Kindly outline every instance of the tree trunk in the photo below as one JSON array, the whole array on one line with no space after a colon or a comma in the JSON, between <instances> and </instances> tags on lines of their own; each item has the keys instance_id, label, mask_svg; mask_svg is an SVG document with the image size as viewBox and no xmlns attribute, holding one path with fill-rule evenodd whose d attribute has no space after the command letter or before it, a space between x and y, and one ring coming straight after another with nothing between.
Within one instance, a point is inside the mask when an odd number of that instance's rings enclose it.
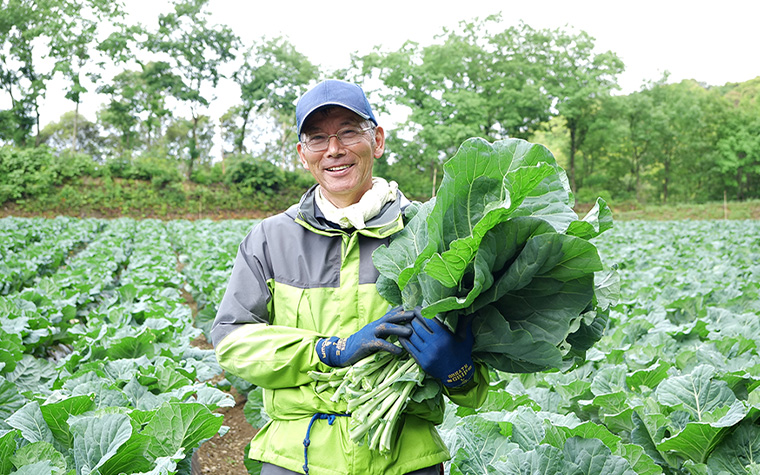
<instances>
[{"instance_id":1,"label":"tree trunk","mask_svg":"<svg viewBox=\"0 0 760 475\"><path fill-rule=\"evenodd\" d=\"M745 198L744 197L742 182L742 170L740 166L739 168L738 166L736 179L737 183L737 200L741 201Z\"/></svg>"},{"instance_id":2,"label":"tree trunk","mask_svg":"<svg viewBox=\"0 0 760 475\"><path fill-rule=\"evenodd\" d=\"M35 105L35 109L36 121L35 119L36 125L35 123L36 128L35 147L39 147L41 143L40 126L40 118L39 107L36 103Z\"/></svg>"},{"instance_id":3,"label":"tree trunk","mask_svg":"<svg viewBox=\"0 0 760 475\"><path fill-rule=\"evenodd\" d=\"M197 147L197 131L198 117L193 111L193 123L191 140L190 145L190 156L188 164L187 177L188 181L191 177L195 161L199 154Z\"/></svg>"},{"instance_id":4,"label":"tree trunk","mask_svg":"<svg viewBox=\"0 0 760 475\"><path fill-rule=\"evenodd\" d=\"M244 142L246 129L248 121L248 116L250 112L247 112L243 118L243 123L240 130L240 133L236 141L237 141L236 147L239 154L245 154L245 147Z\"/></svg>"},{"instance_id":5,"label":"tree trunk","mask_svg":"<svg viewBox=\"0 0 760 475\"><path fill-rule=\"evenodd\" d=\"M78 119L79 101L76 101L75 106L74 126L73 130L72 143L72 154L76 152L78 148L77 140L78 134Z\"/></svg>"}]
</instances>

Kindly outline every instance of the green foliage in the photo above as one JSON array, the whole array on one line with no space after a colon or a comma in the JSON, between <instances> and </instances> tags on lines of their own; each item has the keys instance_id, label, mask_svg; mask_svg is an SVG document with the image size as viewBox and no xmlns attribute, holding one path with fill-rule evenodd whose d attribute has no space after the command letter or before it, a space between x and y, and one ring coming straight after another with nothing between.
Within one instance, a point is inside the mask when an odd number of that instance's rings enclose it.
<instances>
[{"instance_id":1,"label":"green foliage","mask_svg":"<svg viewBox=\"0 0 760 475\"><path fill-rule=\"evenodd\" d=\"M295 104L298 98L305 90L307 84L317 78L318 68L314 65L287 40L278 37L273 39L264 39L250 47L243 55L244 62L232 77L241 89L241 103L229 109L222 119L224 140L233 146L234 153L241 154L246 153L246 138L257 129L262 130L254 140L260 147L266 143L268 147L280 150L287 145L291 145L295 137L291 126L295 121ZM254 128L252 122L257 117L270 119L275 125L272 129ZM268 140L265 135L272 137Z\"/></svg>"},{"instance_id":2,"label":"green foliage","mask_svg":"<svg viewBox=\"0 0 760 475\"><path fill-rule=\"evenodd\" d=\"M621 281L621 301L613 307L605 334L588 354L588 360L569 370L518 376L499 372L483 407L476 410L449 405L440 433L453 455L450 473L662 474L671 475L690 473L707 475L755 473L760 452L760 430L757 425L758 391L758 323L760 278L752 269L759 256L755 242L759 227L756 221L722 221L616 222L615 227L594 240L605 261L618 264Z\"/></svg>"},{"instance_id":3,"label":"green foliage","mask_svg":"<svg viewBox=\"0 0 760 475\"><path fill-rule=\"evenodd\" d=\"M390 303L410 308L421 305L425 316L439 316L456 329L456 317L473 315L474 356L503 371L532 372L562 367L564 356L571 360L590 347L602 334L587 332L588 338L569 339L570 334L604 320L608 305L595 290L594 273L602 273L602 264L590 239L612 226L611 212L602 200L582 221L574 212L565 174L546 148L516 138L490 143L472 138L463 144L456 155L445 164L445 174L435 199L410 208L408 225L391 240L390 244L375 251L373 261L379 272L378 290Z\"/></svg>"},{"instance_id":4,"label":"green foliage","mask_svg":"<svg viewBox=\"0 0 760 475\"><path fill-rule=\"evenodd\" d=\"M615 226L593 240L603 261L616 264L622 281L620 302L613 305L602 337L574 367L522 375L494 371L486 402L479 410L446 403L446 417L437 430L453 456L447 467L451 474L499 473L711 475L757 473L760 445L757 411L760 406L760 323L760 286L757 220L731 221L726 220L616 221ZM21 265L63 250L57 265L32 269L43 274L24 290L8 289L0 299L0 473L74 473L77 466L93 468L104 474L177 471L199 442L217 433L222 420L210 411L233 404L230 397L206 383L221 372L211 351L191 347L188 341L198 335L179 289L184 288L211 309L220 301L239 241L257 223L253 221L188 221L5 218L0 221L0 251ZM260 389L247 390L246 417L257 427L265 421ZM46 360L57 341L71 345L56 363Z\"/></svg>"},{"instance_id":5,"label":"green foliage","mask_svg":"<svg viewBox=\"0 0 760 475\"><path fill-rule=\"evenodd\" d=\"M9 146L0 148L0 203L7 201L48 194L53 186L60 185L82 176L97 174L97 168L90 157L82 154L64 154L56 157L50 148L45 147L21 149Z\"/></svg>"},{"instance_id":6,"label":"green foliage","mask_svg":"<svg viewBox=\"0 0 760 475\"><path fill-rule=\"evenodd\" d=\"M19 344L21 351L9 360L7 343L0 348L4 364L0 369L0 397L3 429L0 439L1 469L8 474L13 466L21 473L148 473L173 473L181 463L187 463L197 445L218 433L224 419L211 411L234 405L232 397L206 382L222 373L211 351L192 348L189 342L198 334L179 288L183 284L165 226L157 220L136 221L124 219L107 221L90 219L65 222L67 231L81 230L85 245L80 253L67 253L66 265L41 278L31 288L0 297L0 321L2 328L12 328L15 335L2 338ZM71 236L62 236L53 226L42 232L44 240L65 246ZM0 229L13 231L34 224L8 217L0 223ZM30 246L14 251L33 261L36 250ZM56 472L43 472L43 466L54 466ZM47 358L57 358L57 365Z\"/></svg>"},{"instance_id":7,"label":"green foliage","mask_svg":"<svg viewBox=\"0 0 760 475\"><path fill-rule=\"evenodd\" d=\"M178 168L177 162L163 157L156 157L148 155L144 157L139 157L133 160L132 167L131 178L149 181L157 188L162 188L171 183L177 183L182 181L183 177Z\"/></svg>"},{"instance_id":8,"label":"green foliage","mask_svg":"<svg viewBox=\"0 0 760 475\"><path fill-rule=\"evenodd\" d=\"M224 177L225 183L232 185L247 193L260 193L271 196L286 188L304 185L308 179L306 173L286 171L269 161L249 155L235 155L227 158L227 169Z\"/></svg>"},{"instance_id":9,"label":"green foliage","mask_svg":"<svg viewBox=\"0 0 760 475\"><path fill-rule=\"evenodd\" d=\"M224 170L221 162L218 162L211 165L204 165L194 168L190 180L195 183L202 185L211 185L217 183L222 183L224 179Z\"/></svg>"}]
</instances>

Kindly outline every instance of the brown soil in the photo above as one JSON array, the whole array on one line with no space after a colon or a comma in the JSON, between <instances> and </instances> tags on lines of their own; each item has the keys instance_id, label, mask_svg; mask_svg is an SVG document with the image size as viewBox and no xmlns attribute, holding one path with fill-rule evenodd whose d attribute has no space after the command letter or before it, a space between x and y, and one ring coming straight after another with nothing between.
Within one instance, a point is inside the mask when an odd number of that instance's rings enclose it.
<instances>
[{"instance_id":1,"label":"brown soil","mask_svg":"<svg viewBox=\"0 0 760 475\"><path fill-rule=\"evenodd\" d=\"M244 465L245 448L252 438L256 431L246 420L243 410L247 398L239 393L232 387L230 393L235 399L235 407L219 408L216 412L224 415L224 425L230 428L224 436L217 435L203 444L197 451L193 457L193 475L209 474L220 475L249 475ZM202 348L212 348L202 334L198 339L194 340L193 345Z\"/></svg>"},{"instance_id":2,"label":"brown soil","mask_svg":"<svg viewBox=\"0 0 760 475\"><path fill-rule=\"evenodd\" d=\"M111 219L123 217L129 217L135 219L157 219L166 221L180 219L195 220L204 219L219 220L242 219L261 219L276 213L272 212L267 213L252 209L228 210L224 209L210 210L200 213L185 210L162 212L155 212L151 210L139 210L131 212L125 212L120 209L101 208L97 209L83 209L71 210L64 207L55 207L41 211L37 210L29 211L13 202L5 202L0 207L0 218L11 216L16 217L27 217L54 218L58 216L68 216L78 218L90 218Z\"/></svg>"}]
</instances>

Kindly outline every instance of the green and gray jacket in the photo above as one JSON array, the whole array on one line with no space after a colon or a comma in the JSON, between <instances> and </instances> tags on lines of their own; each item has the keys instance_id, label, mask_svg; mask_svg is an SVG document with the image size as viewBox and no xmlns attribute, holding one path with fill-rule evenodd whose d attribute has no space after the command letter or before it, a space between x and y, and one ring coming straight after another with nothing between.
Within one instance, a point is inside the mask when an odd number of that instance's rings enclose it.
<instances>
[{"instance_id":1,"label":"green and gray jacket","mask_svg":"<svg viewBox=\"0 0 760 475\"><path fill-rule=\"evenodd\" d=\"M398 199L389 203L359 231L333 228L321 215L314 201L314 186L296 204L282 214L265 219L248 234L240 245L228 287L219 308L211 333L219 364L227 371L263 388L265 409L271 420L254 436L249 454L251 458L300 472L304 463L303 442L310 419L315 413L342 414L347 412L346 403L330 401L331 391L315 393L315 383L307 373L312 370L329 371L315 353L315 344L320 338L334 336L347 337L383 315L390 306L377 292L375 284L378 274L372 262L372 252L404 227L402 209L409 201L399 192ZM403 474L448 460L449 452L433 426L443 421L443 400L436 405L409 405L393 452L386 457L351 442L348 433L349 417L337 417L331 426L324 420L317 420L310 432L309 464L310 474ZM488 383L486 368L481 367L476 376L476 385L463 392L446 394L459 405L478 406L485 400Z\"/></svg>"}]
</instances>

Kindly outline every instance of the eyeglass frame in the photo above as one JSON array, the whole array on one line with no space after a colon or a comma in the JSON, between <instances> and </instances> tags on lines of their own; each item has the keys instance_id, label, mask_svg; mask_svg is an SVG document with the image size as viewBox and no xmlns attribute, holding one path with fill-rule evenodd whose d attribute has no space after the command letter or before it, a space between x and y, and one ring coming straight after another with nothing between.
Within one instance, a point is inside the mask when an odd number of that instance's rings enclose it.
<instances>
[{"instance_id":1,"label":"eyeglass frame","mask_svg":"<svg viewBox=\"0 0 760 475\"><path fill-rule=\"evenodd\" d=\"M322 150L314 150L309 146L308 141L302 139L298 141L305 147L305 148L314 153L325 152L329 147L331 137L336 137L339 143L344 146L348 146L355 145L355 143L349 144L344 144L339 135L339 134L347 129L353 128L349 126L340 130L334 134L328 134L325 141L326 147ZM368 130L373 130L377 127L373 125L369 125L358 129L359 135L364 135ZM306 133L302 133L302 137L309 135Z\"/></svg>"}]
</instances>

